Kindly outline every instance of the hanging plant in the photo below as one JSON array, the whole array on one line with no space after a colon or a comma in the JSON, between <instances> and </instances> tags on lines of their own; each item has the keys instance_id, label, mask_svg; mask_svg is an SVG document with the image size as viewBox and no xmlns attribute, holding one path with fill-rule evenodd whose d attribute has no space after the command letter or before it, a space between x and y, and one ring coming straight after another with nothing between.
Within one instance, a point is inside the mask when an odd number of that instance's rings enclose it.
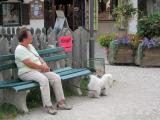
<instances>
[{"instance_id":1,"label":"hanging plant","mask_svg":"<svg viewBox=\"0 0 160 120\"><path fill-rule=\"evenodd\" d=\"M134 8L132 3L130 1L128 2L123 3L125 4L119 5L113 9L113 13L116 17L117 25L120 29L121 27L120 26L122 22L126 25L123 26L127 29L128 25L128 20L134 16L137 12L138 11L137 8Z\"/></svg>"}]
</instances>

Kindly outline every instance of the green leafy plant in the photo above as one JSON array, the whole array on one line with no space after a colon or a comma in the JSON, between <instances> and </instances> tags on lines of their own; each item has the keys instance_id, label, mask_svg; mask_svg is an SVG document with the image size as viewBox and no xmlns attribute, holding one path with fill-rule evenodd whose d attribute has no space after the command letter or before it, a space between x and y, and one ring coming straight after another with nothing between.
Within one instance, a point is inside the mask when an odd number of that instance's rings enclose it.
<instances>
[{"instance_id":1,"label":"green leafy plant","mask_svg":"<svg viewBox=\"0 0 160 120\"><path fill-rule=\"evenodd\" d=\"M106 35L101 35L98 37L98 41L101 46L104 47L109 47L110 42L115 39L115 34L114 33L110 33Z\"/></svg>"},{"instance_id":2,"label":"green leafy plant","mask_svg":"<svg viewBox=\"0 0 160 120\"><path fill-rule=\"evenodd\" d=\"M159 13L155 13L155 14L149 16L145 16L140 19L139 18L138 25L138 33L137 31L138 35L139 35L143 37L151 38L155 37L159 37L160 35L160 15Z\"/></svg>"},{"instance_id":3,"label":"green leafy plant","mask_svg":"<svg viewBox=\"0 0 160 120\"><path fill-rule=\"evenodd\" d=\"M126 29L128 26L128 21L131 17L132 19L132 16L136 14L138 10L136 9L138 8L134 8L132 3L130 1L128 2L124 2L123 4L119 5L113 9L113 13L115 16L117 22L117 26L120 28L122 27L120 27L122 23L126 24L124 26Z\"/></svg>"},{"instance_id":4,"label":"green leafy plant","mask_svg":"<svg viewBox=\"0 0 160 120\"><path fill-rule=\"evenodd\" d=\"M117 17L122 16L126 17L124 18L129 18L136 14L137 13L137 9L133 7L133 4L131 3L125 3L121 5L119 5L119 6L114 8L113 12Z\"/></svg>"},{"instance_id":5,"label":"green leafy plant","mask_svg":"<svg viewBox=\"0 0 160 120\"><path fill-rule=\"evenodd\" d=\"M5 103L1 105L0 106L0 120L12 120L17 116L18 112L18 111L15 106L14 106L10 104Z\"/></svg>"}]
</instances>

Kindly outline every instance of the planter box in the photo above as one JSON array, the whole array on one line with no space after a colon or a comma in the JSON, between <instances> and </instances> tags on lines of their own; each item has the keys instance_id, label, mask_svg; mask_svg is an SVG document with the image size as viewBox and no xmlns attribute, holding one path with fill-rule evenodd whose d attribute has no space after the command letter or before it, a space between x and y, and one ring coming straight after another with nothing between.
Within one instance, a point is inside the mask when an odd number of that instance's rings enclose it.
<instances>
[{"instance_id":1,"label":"planter box","mask_svg":"<svg viewBox=\"0 0 160 120\"><path fill-rule=\"evenodd\" d=\"M113 46L109 48L108 62L111 64L133 64L134 62L134 50L130 47L132 46L122 45L118 45L117 47L113 47Z\"/></svg>"},{"instance_id":2,"label":"planter box","mask_svg":"<svg viewBox=\"0 0 160 120\"><path fill-rule=\"evenodd\" d=\"M148 49L144 49L143 52L143 53L140 64L142 66L160 66L160 48L152 48Z\"/></svg>"}]
</instances>

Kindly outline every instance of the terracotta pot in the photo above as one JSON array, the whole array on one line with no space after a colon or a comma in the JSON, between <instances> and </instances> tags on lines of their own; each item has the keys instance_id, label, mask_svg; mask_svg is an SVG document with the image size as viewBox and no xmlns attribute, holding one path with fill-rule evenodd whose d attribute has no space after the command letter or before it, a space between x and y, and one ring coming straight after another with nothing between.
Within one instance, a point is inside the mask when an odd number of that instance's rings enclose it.
<instances>
[{"instance_id":1,"label":"terracotta pot","mask_svg":"<svg viewBox=\"0 0 160 120\"><path fill-rule=\"evenodd\" d=\"M106 48L104 48L105 53L108 57L109 52L109 48L107 46Z\"/></svg>"}]
</instances>

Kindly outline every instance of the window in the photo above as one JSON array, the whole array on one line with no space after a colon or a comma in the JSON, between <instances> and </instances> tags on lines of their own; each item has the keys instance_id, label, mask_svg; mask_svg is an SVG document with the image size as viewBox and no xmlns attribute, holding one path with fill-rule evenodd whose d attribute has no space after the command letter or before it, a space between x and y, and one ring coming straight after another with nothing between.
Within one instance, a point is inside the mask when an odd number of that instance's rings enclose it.
<instances>
[{"instance_id":1,"label":"window","mask_svg":"<svg viewBox=\"0 0 160 120\"><path fill-rule=\"evenodd\" d=\"M21 2L2 2L1 7L2 5L1 9L2 13L1 12L2 16L2 20L1 22L3 26L17 26L21 24L21 9L20 11L21 6Z\"/></svg>"},{"instance_id":2,"label":"window","mask_svg":"<svg viewBox=\"0 0 160 120\"><path fill-rule=\"evenodd\" d=\"M156 13L160 13L160 1L158 0L149 0L143 1L145 0L139 0L138 3L138 7L140 11L142 11L143 14L141 15L150 15ZM141 17L140 15L139 17Z\"/></svg>"},{"instance_id":3,"label":"window","mask_svg":"<svg viewBox=\"0 0 160 120\"><path fill-rule=\"evenodd\" d=\"M118 0L98 0L98 9L99 7L98 14L99 14L98 17L99 20L114 20L115 19L113 13L112 15L113 10L118 4Z\"/></svg>"},{"instance_id":4,"label":"window","mask_svg":"<svg viewBox=\"0 0 160 120\"><path fill-rule=\"evenodd\" d=\"M30 4L30 10L31 8L30 14L31 14L30 18L33 19L43 19L44 17L44 12L43 14L44 7L43 9L44 5L43 7L43 2L42 2L39 0L33 0Z\"/></svg>"}]
</instances>

